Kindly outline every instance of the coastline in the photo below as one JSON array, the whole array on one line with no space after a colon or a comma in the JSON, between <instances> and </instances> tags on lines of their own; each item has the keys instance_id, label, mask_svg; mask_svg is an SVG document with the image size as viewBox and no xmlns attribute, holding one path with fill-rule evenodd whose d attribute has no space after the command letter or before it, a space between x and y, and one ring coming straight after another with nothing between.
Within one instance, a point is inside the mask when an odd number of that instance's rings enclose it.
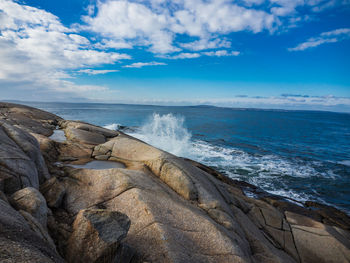
<instances>
[{"instance_id":1,"label":"coastline","mask_svg":"<svg viewBox=\"0 0 350 263\"><path fill-rule=\"evenodd\" d=\"M76 121L67 121L53 114L25 106L8 103L0 103L1 158L0 197L1 207L0 222L2 226L0 259L28 260L33 256L53 262L77 262L83 259L87 262L97 262L102 259L106 262L186 262L344 262L350 261L350 219L346 214L334 208L308 201L302 207L285 198L269 194L250 184L233 180L202 164L167 153L123 133ZM81 169L67 166L66 164L83 164L94 160L122 163L126 168L98 169ZM65 132L66 141L55 141L50 138L57 127ZM25 195L38 201L34 205L21 203L20 193L29 189ZM88 246L100 248L91 253L80 243L88 237ZM121 233L115 240L107 235L109 231ZM24 238L18 236L19 231L34 240L31 244ZM106 220L113 223L113 228L103 227ZM30 255L20 252L29 247ZM13 236L5 236L11 232Z\"/></svg>"}]
</instances>

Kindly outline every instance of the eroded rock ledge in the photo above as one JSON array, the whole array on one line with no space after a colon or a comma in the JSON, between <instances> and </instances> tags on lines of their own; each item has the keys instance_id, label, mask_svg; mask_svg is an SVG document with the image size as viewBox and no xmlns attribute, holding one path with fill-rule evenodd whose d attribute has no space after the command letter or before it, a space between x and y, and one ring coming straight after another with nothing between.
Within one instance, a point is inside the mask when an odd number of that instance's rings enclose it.
<instances>
[{"instance_id":1,"label":"eroded rock ledge","mask_svg":"<svg viewBox=\"0 0 350 263\"><path fill-rule=\"evenodd\" d=\"M65 120L52 114L25 106L0 102L0 262L199 262L350 262L350 218L337 209L310 202L297 205L281 197L267 194L256 187L246 183L232 180L199 163L169 154L121 132L113 131L85 123ZM66 164L82 164L94 160L123 163L126 168L98 169L77 169ZM54 141L50 137L57 128L65 131L65 140Z\"/></svg>"}]
</instances>

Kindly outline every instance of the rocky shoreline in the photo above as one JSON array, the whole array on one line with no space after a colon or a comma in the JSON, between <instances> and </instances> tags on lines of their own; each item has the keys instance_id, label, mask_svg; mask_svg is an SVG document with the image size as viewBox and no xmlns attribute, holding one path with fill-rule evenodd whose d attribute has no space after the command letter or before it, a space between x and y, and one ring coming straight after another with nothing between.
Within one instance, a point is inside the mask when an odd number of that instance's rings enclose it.
<instances>
[{"instance_id":1,"label":"rocky shoreline","mask_svg":"<svg viewBox=\"0 0 350 263\"><path fill-rule=\"evenodd\" d=\"M113 131L82 122L65 120L53 114L26 106L0 102L0 262L220 262L350 262L350 217L335 208L311 202L297 204L279 196L271 195L250 184L230 179L212 169L194 161L174 156L118 131ZM85 164L93 161L104 161L121 164L120 168L77 168L71 165ZM65 138L57 139L57 129L64 131Z\"/></svg>"}]
</instances>

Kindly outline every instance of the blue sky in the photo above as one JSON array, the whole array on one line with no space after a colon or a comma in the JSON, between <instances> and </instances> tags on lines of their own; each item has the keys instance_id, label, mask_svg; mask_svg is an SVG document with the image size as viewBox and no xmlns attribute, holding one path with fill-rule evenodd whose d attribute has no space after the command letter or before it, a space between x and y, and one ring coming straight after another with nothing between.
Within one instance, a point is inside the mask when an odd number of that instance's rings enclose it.
<instances>
[{"instance_id":1,"label":"blue sky","mask_svg":"<svg viewBox=\"0 0 350 263\"><path fill-rule=\"evenodd\" d=\"M0 99L12 100L88 102L134 103L176 105L210 104L219 106L333 110L350 112L350 0L240 0L236 1L220 0L128 0L63 0L59 1L35 0L12 1L0 0Z\"/></svg>"}]
</instances>

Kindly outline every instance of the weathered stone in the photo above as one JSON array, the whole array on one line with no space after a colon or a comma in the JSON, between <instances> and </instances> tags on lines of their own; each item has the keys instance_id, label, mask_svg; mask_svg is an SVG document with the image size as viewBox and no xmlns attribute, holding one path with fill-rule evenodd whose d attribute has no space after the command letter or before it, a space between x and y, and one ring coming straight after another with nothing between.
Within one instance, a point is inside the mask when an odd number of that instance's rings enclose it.
<instances>
[{"instance_id":1,"label":"weathered stone","mask_svg":"<svg viewBox=\"0 0 350 263\"><path fill-rule=\"evenodd\" d=\"M294 225L306 226L310 227L319 228L324 228L324 224L323 224L312 219L308 217L294 213L287 211L286 210L285 215L287 220L289 224Z\"/></svg>"},{"instance_id":2,"label":"weathered stone","mask_svg":"<svg viewBox=\"0 0 350 263\"><path fill-rule=\"evenodd\" d=\"M121 243L118 247L113 260L111 261L114 263L133 263L144 262L139 256L134 249L133 249L129 246L125 244Z\"/></svg>"},{"instance_id":3,"label":"weathered stone","mask_svg":"<svg viewBox=\"0 0 350 263\"><path fill-rule=\"evenodd\" d=\"M125 215L116 211L89 209L80 211L74 222L73 229L74 230L69 240L67 250L67 258L68 262L108 262L114 259L117 248L120 242L126 235L130 226L130 221L126 215Z\"/></svg>"},{"instance_id":4,"label":"weathered stone","mask_svg":"<svg viewBox=\"0 0 350 263\"><path fill-rule=\"evenodd\" d=\"M78 121L61 121L60 123L61 127L66 128L73 128L81 130L88 131L92 133L98 134L102 135L107 138L110 138L118 136L119 132L111 130L97 126L91 124Z\"/></svg>"},{"instance_id":5,"label":"weathered stone","mask_svg":"<svg viewBox=\"0 0 350 263\"><path fill-rule=\"evenodd\" d=\"M273 227L277 229L282 229L283 215L277 210L272 207L268 209L265 208L261 208L261 211L265 221L265 224L269 226Z\"/></svg>"},{"instance_id":6,"label":"weathered stone","mask_svg":"<svg viewBox=\"0 0 350 263\"><path fill-rule=\"evenodd\" d=\"M324 225L324 229L304 226L292 225L292 231L294 238L295 244L301 260L301 262L329 263L330 262L338 263L343 262L350 262L350 244L349 240L334 230L333 227Z\"/></svg>"},{"instance_id":7,"label":"weathered stone","mask_svg":"<svg viewBox=\"0 0 350 263\"><path fill-rule=\"evenodd\" d=\"M31 133L32 136L35 137L38 142L40 146L41 153L42 153L46 161L48 161L50 164L56 162L58 158L59 154L59 153L56 147L56 142L53 141L47 137L43 135L34 133Z\"/></svg>"},{"instance_id":8,"label":"weathered stone","mask_svg":"<svg viewBox=\"0 0 350 263\"><path fill-rule=\"evenodd\" d=\"M65 189L63 185L60 183L56 177L53 177L40 186L40 192L42 193L46 200L48 206L51 207L58 208L61 204L63 197L65 193Z\"/></svg>"},{"instance_id":9,"label":"weathered stone","mask_svg":"<svg viewBox=\"0 0 350 263\"><path fill-rule=\"evenodd\" d=\"M237 261L248 262L249 254L249 246L243 238L219 225L214 221L203 211L182 198L163 183L158 177L150 176L149 172L134 171L123 169L112 169L103 171L81 170L68 170L69 178L64 179L67 190L66 199L66 208L71 213L75 213L81 209L92 207L104 207L110 210L122 211L131 219L131 228L124 242L137 251L149 261L176 261L185 262L190 259L183 255L191 255L192 262L215 262L221 254L226 256L223 262Z\"/></svg>"},{"instance_id":10,"label":"weathered stone","mask_svg":"<svg viewBox=\"0 0 350 263\"><path fill-rule=\"evenodd\" d=\"M40 237L44 240L55 250L56 250L55 244L45 228L43 227L41 223L30 214L28 212L21 210L19 210L19 211L23 217L28 223L31 229L38 234L39 238Z\"/></svg>"},{"instance_id":11,"label":"weathered stone","mask_svg":"<svg viewBox=\"0 0 350 263\"><path fill-rule=\"evenodd\" d=\"M263 218L261 210L256 206L254 206L250 211L248 214L249 218L253 221L256 226L260 228L264 228L262 227L265 226L265 219Z\"/></svg>"},{"instance_id":12,"label":"weathered stone","mask_svg":"<svg viewBox=\"0 0 350 263\"><path fill-rule=\"evenodd\" d=\"M7 134L23 151L34 163L37 169L39 181L41 183L50 178L45 162L41 153L39 145L37 141L33 136L26 132L5 122L3 122L0 124Z\"/></svg>"},{"instance_id":13,"label":"weathered stone","mask_svg":"<svg viewBox=\"0 0 350 263\"><path fill-rule=\"evenodd\" d=\"M94 157L96 158L94 159L99 160L108 160L110 156L108 155L99 155Z\"/></svg>"},{"instance_id":14,"label":"weathered stone","mask_svg":"<svg viewBox=\"0 0 350 263\"><path fill-rule=\"evenodd\" d=\"M23 105L19 105L17 104L0 102L0 119L5 119L9 121L11 125L14 125L18 127L27 132L31 132L44 135L46 136L50 136L55 128L58 122L61 118L53 114L37 109Z\"/></svg>"},{"instance_id":15,"label":"weathered stone","mask_svg":"<svg viewBox=\"0 0 350 263\"><path fill-rule=\"evenodd\" d=\"M312 207L316 213L318 213L323 218L323 222L328 223L328 224L340 227L344 229L350 230L350 220L349 216L345 213L333 207L331 207L327 205L321 204L314 202L309 201L304 204L308 207Z\"/></svg>"},{"instance_id":16,"label":"weathered stone","mask_svg":"<svg viewBox=\"0 0 350 263\"><path fill-rule=\"evenodd\" d=\"M19 212L15 210L6 202L0 199L0 262L8 263L27 262L37 262L48 263L52 262L59 263L63 263L64 261L50 245L35 232L30 228L28 223Z\"/></svg>"},{"instance_id":17,"label":"weathered stone","mask_svg":"<svg viewBox=\"0 0 350 263\"><path fill-rule=\"evenodd\" d=\"M47 216L48 210L45 199L40 192L36 189L31 187L27 187L16 192L11 196L11 203L18 209L23 210L27 212L32 215L35 219L39 221L46 230L47 224Z\"/></svg>"},{"instance_id":18,"label":"weathered stone","mask_svg":"<svg viewBox=\"0 0 350 263\"><path fill-rule=\"evenodd\" d=\"M0 199L1 199L6 202L9 202L5 194L0 190Z\"/></svg>"},{"instance_id":19,"label":"weathered stone","mask_svg":"<svg viewBox=\"0 0 350 263\"><path fill-rule=\"evenodd\" d=\"M300 258L297 250L296 249L293 236L291 232L289 231L284 231L284 246L283 246L286 252L292 256L296 261L300 262Z\"/></svg>"},{"instance_id":20,"label":"weathered stone","mask_svg":"<svg viewBox=\"0 0 350 263\"><path fill-rule=\"evenodd\" d=\"M75 143L62 143L58 145L59 156L59 160L63 161L68 160L72 160L87 159L91 158L92 150L91 148L81 144Z\"/></svg>"},{"instance_id":21,"label":"weathered stone","mask_svg":"<svg viewBox=\"0 0 350 263\"><path fill-rule=\"evenodd\" d=\"M80 143L91 145L96 145L104 143L106 140L106 139L103 135L79 129L67 127L65 130L65 133L68 140Z\"/></svg>"},{"instance_id":22,"label":"weathered stone","mask_svg":"<svg viewBox=\"0 0 350 263\"><path fill-rule=\"evenodd\" d=\"M38 171L34 161L25 154L19 145L18 145L8 136L6 132L7 130L2 126L0 121L0 183L2 189L6 194L10 194L24 187L30 186L37 188L39 187L39 180Z\"/></svg>"},{"instance_id":23,"label":"weathered stone","mask_svg":"<svg viewBox=\"0 0 350 263\"><path fill-rule=\"evenodd\" d=\"M191 200L195 200L197 197L197 192L195 187L189 176L186 173L186 172L177 167L173 164L169 162L165 162L161 167L161 169L159 173L160 179L166 183L168 185L174 190L186 199Z\"/></svg>"}]
</instances>

